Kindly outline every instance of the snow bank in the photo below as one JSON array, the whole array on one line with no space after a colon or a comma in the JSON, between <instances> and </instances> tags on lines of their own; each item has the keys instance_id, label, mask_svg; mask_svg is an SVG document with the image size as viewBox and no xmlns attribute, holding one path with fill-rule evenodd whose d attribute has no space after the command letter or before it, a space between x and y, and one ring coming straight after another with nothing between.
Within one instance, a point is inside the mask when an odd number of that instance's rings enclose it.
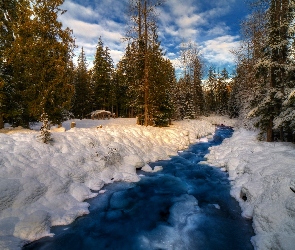
<instances>
[{"instance_id":1,"label":"snow bank","mask_svg":"<svg viewBox=\"0 0 295 250\"><path fill-rule=\"evenodd\" d=\"M273 143L261 142L256 140L257 134L255 133L240 129L230 138L225 140L220 146L212 147L210 153L206 156L209 163L215 166L223 167L228 171L230 180L232 180L232 186L231 195L239 202L243 212L242 215L247 218L253 218L253 226L256 234L252 239L252 243L257 250L275 249L286 250L293 250L295 243L295 193L291 191L290 187L295 188L295 144L274 142Z\"/></svg>"},{"instance_id":2,"label":"snow bank","mask_svg":"<svg viewBox=\"0 0 295 250\"><path fill-rule=\"evenodd\" d=\"M162 159L168 159L170 155L175 155L177 151L188 147L189 143L195 143L201 137L214 132L215 128L212 124L204 120L189 120L178 122L167 128L144 127L135 125L135 119L112 119L110 120L75 120L77 127L69 130L71 121L64 123L65 132L61 129L52 131L53 142L49 144L40 143L37 139L39 132L33 130L23 133L19 130L9 130L9 134L0 132L0 249L18 249L27 242L46 236L51 236L50 226L69 224L79 216L89 213L87 199L97 196L99 192L92 192L101 190L104 185L116 181L137 182L140 178L136 173L136 168L144 167L150 171L146 164ZM160 171L162 166L158 166L152 171ZM40 125L34 124L37 130Z\"/></svg>"},{"instance_id":3,"label":"snow bank","mask_svg":"<svg viewBox=\"0 0 295 250\"><path fill-rule=\"evenodd\" d=\"M202 116L201 119L204 120L205 120L213 124L220 125L222 124L227 126L234 127L238 124L239 121L236 119L229 119L229 117L227 116L223 116L213 115L211 116Z\"/></svg>"}]
</instances>

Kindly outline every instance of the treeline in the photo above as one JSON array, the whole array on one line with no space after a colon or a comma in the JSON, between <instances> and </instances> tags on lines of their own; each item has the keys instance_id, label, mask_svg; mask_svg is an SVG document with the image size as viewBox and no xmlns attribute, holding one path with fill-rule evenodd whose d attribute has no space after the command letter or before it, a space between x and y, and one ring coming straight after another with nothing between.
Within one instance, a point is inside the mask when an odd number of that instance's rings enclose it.
<instances>
[{"instance_id":1,"label":"treeline","mask_svg":"<svg viewBox=\"0 0 295 250\"><path fill-rule=\"evenodd\" d=\"M43 117L47 117L52 124L59 124L69 118L87 118L92 111L102 109L110 111L120 117L138 117L137 123L142 125L167 126L173 119L195 118L206 113L213 113L227 114L228 110L227 105L228 97L231 89L226 81L228 74L225 70L218 74L211 68L206 84L202 83L203 65L198 48L194 43L183 44L180 59L183 70L183 74L180 79L176 79L175 70L170 60L165 57L157 32L157 16L155 12L155 7L163 3L159 0L130 0L130 26L125 39L127 44L124 55L117 65L114 65L109 48L103 44L102 38L98 39L93 67L89 69L84 50L81 47L76 66L73 62L75 43L70 28L62 29L62 23L57 20L65 11L59 8L64 0L4 0L0 4L0 129L6 121L14 126L23 126L28 127L30 122L38 121Z\"/></svg>"},{"instance_id":2,"label":"treeline","mask_svg":"<svg viewBox=\"0 0 295 250\"><path fill-rule=\"evenodd\" d=\"M295 79L294 56L294 15L295 1L291 0L256 0L251 2L252 13L242 24L242 28L243 40L239 49L235 51L237 62L237 73L233 85L232 94L230 100L230 113L232 116L239 117L247 124L249 120L254 122L261 132L261 138L270 141L278 140L283 141L295 141Z\"/></svg>"},{"instance_id":3,"label":"treeline","mask_svg":"<svg viewBox=\"0 0 295 250\"><path fill-rule=\"evenodd\" d=\"M65 12L58 7L63 3L63 0L53 0L49 1L35 0L4 0L0 2L0 128L3 128L3 121L8 122L16 126L20 125L29 126L29 121L36 121L41 118L42 113L47 113L49 118L53 123L58 124L62 122L67 112L71 107L71 101L74 93L73 78L73 52L75 45L71 30L67 28L62 30L62 24L57 20L58 16Z\"/></svg>"}]
</instances>

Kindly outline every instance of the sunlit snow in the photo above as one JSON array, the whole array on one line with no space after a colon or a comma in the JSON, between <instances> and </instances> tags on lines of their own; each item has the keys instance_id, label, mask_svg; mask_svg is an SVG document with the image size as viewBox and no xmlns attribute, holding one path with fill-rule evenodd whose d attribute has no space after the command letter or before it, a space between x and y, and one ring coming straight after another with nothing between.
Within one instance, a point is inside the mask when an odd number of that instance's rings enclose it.
<instances>
[{"instance_id":1,"label":"sunlit snow","mask_svg":"<svg viewBox=\"0 0 295 250\"><path fill-rule=\"evenodd\" d=\"M72 121L65 122L62 128L52 129L53 141L49 144L43 144L36 139L39 134L40 123L32 127L36 130L8 129L0 130L0 202L0 249L20 249L23 244L51 234L49 229L55 225L65 225L70 223L78 217L89 212L89 204L84 200L104 193L103 185L117 181L137 182L140 178L136 173L136 168L142 168L147 171L161 171L162 166L151 167L147 163L168 158L199 140L206 141L203 136L214 132L215 128L214 124L222 124L234 126L233 121L219 117L208 117L198 120L190 120L175 122L173 126L165 128L146 127L135 125L135 119L83 120L75 120L76 128L69 129ZM211 149L211 153L207 157L210 164L221 167L228 171L232 184L231 195L238 200L243 211L243 216L253 218L253 225L256 235L251 239L255 249L294 249L295 239L295 195L289 187L295 188L295 145L285 143L271 143L257 142L255 133L237 129L231 139L226 139L222 145ZM217 210L219 204L212 204ZM95 193L90 190L100 191Z\"/></svg>"},{"instance_id":2,"label":"sunlit snow","mask_svg":"<svg viewBox=\"0 0 295 250\"><path fill-rule=\"evenodd\" d=\"M136 119L111 119L109 120L74 120L77 128L70 129L71 120L63 124L64 129L52 129L53 141L49 144L41 143L37 138L39 134L40 124L33 126L34 130L11 129L7 128L2 130L0 134L0 162L1 166L0 173L0 249L18 249L26 242L50 235L50 226L69 224L79 216L89 213L88 208L89 204L82 201L98 195L90 190L101 190L105 184L117 181L137 182L140 178L136 173L136 168L147 167L146 163L166 159L175 154L208 133L214 133L215 127L209 122L204 120L176 122L173 126L166 128L145 127L136 125ZM162 170L160 165L152 171Z\"/></svg>"},{"instance_id":3,"label":"sunlit snow","mask_svg":"<svg viewBox=\"0 0 295 250\"><path fill-rule=\"evenodd\" d=\"M295 190L295 145L291 143L282 143L278 142L270 143L256 141L257 134L256 133L240 129L235 132L232 138L227 139L219 146L211 148L210 154L206 158L212 165L223 167L229 173L229 177L232 182L231 196L238 200L243 212L243 217L253 218L253 227L256 235L251 239L255 249L270 249L293 250L295 245L295 194L291 189Z\"/></svg>"}]
</instances>

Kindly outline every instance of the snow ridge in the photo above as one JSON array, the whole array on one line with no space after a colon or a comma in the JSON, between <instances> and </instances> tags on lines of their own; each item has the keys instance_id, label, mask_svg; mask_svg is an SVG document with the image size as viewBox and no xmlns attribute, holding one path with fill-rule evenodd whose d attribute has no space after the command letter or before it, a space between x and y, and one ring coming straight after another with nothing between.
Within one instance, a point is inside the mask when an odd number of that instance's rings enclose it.
<instances>
[{"instance_id":1,"label":"snow ridge","mask_svg":"<svg viewBox=\"0 0 295 250\"><path fill-rule=\"evenodd\" d=\"M135 182L141 179L136 173L136 168L144 167L148 170L148 163L163 159L167 159L178 151L188 147L190 143L195 143L201 137L214 132L215 128L211 123L203 119L177 122L171 127L165 128L146 127L135 125L125 124L116 119L114 123L110 122L105 125L88 128L74 128L62 133L51 131L53 141L48 144L44 144L37 140L39 132L26 130L23 134L20 129L15 133L0 133L0 249L20 249L25 243L36 240L45 236L51 236L50 227L56 225L63 225L71 223L79 216L89 213L87 199L92 198L98 195L97 191L101 190L104 185L116 181L122 181ZM79 120L76 120L77 126L79 126ZM156 170L161 171L161 165ZM135 124L135 118L131 122ZM88 122L84 120L80 124Z\"/></svg>"},{"instance_id":2,"label":"snow ridge","mask_svg":"<svg viewBox=\"0 0 295 250\"><path fill-rule=\"evenodd\" d=\"M295 243L295 194L290 188L295 189L295 145L290 143L284 143L278 142L270 143L257 141L257 133L240 129L235 131L232 137L224 140L220 146L210 148L210 153L206 156L209 163L215 166L223 167L229 173L229 177L232 182L231 196L238 200L243 212L242 215L247 218L253 218L253 226L256 235L251 240L256 250L278 249L279 250L293 250Z\"/></svg>"}]
</instances>

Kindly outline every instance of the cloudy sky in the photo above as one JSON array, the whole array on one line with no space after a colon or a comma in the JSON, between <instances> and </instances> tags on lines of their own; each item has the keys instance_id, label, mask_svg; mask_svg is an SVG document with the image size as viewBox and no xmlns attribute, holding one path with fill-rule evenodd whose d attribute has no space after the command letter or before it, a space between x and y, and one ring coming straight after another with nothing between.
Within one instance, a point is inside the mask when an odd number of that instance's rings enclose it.
<instances>
[{"instance_id":1,"label":"cloudy sky","mask_svg":"<svg viewBox=\"0 0 295 250\"><path fill-rule=\"evenodd\" d=\"M159 18L158 23L159 39L165 52L167 57L177 64L179 53L180 44L184 42L192 41L198 44L207 67L212 66L220 70L225 67L231 72L234 64L234 59L229 50L237 47L240 39L239 33L240 25L240 21L244 19L247 13L247 7L243 0L167 0L158 10ZM82 45L86 53L88 63L91 67L95 53L98 39L101 36L105 46L110 47L110 52L115 64L119 61L124 52L125 45L121 39L126 35L128 19L128 0L65 0L62 8L68 11L59 18L65 26L71 28L76 39L76 43L79 47L76 52L77 56L80 53Z\"/></svg>"}]
</instances>

